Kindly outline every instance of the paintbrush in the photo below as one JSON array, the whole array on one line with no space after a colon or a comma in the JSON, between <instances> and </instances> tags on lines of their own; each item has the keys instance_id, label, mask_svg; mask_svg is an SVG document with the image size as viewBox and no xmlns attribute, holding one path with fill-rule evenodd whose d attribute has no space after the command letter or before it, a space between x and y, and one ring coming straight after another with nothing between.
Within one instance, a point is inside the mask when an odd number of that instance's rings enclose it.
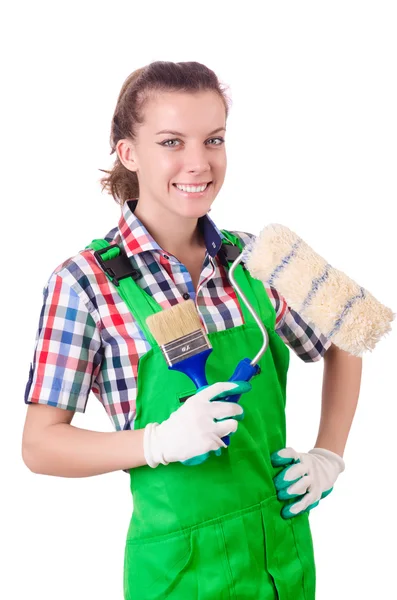
<instances>
[{"instance_id":1,"label":"paintbrush","mask_svg":"<svg viewBox=\"0 0 397 600\"><path fill-rule=\"evenodd\" d=\"M194 303L191 299L154 314L147 318L146 322L150 331L158 344L166 360L170 370L178 371L185 374L191 379L198 389L208 385L205 372L206 362L212 350L210 341L202 327L199 315ZM246 358L239 362L232 376L228 381L249 381L259 370L259 365L251 365L250 359ZM242 394L226 396L223 400L237 402ZM228 435L223 438L224 444L229 445L230 439Z\"/></svg>"}]
</instances>

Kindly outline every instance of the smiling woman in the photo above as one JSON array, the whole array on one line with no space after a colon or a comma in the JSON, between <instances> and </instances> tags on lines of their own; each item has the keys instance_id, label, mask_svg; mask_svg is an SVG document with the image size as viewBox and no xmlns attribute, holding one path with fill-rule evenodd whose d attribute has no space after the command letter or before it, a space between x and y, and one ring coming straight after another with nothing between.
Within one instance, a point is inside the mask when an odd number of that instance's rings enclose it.
<instances>
[{"instance_id":1,"label":"smiling woman","mask_svg":"<svg viewBox=\"0 0 397 600\"><path fill-rule=\"evenodd\" d=\"M269 352L255 394L257 412L251 425L246 421L248 439L236 441L225 455L192 470L186 487L186 473L180 465L164 463L155 474L147 467L131 471L131 486L134 496L134 508L127 537L124 580L126 598L215 598L228 587L239 597L310 599L314 593L314 560L307 514L297 519L293 526L282 521L279 503L274 494L268 444L285 441L276 433L284 429L280 400L285 395L274 383L283 379L288 363L287 350L278 337L271 343L273 356L271 364ZM124 84L114 113L111 144L117 156L113 171L102 182L122 202L135 197L134 214L162 247L188 268L197 294L208 242L200 225L203 215L208 213L223 184L227 167L225 138L228 102L214 73L199 63L163 63L157 62L131 75ZM234 363L233 345L241 351L247 342L244 334L234 327L225 338L221 332L210 336L216 356L224 362L229 355ZM142 420L137 416L135 427L151 426L147 420L157 420L166 403L163 397L158 408L148 392L139 401L145 407ZM140 377L145 377L145 390L157 383L162 389L172 384L168 377L162 379L157 365L148 372L141 364ZM256 299L264 311L269 302L263 289ZM264 446L254 450L249 439L262 438ZM264 319L270 331L273 312L272 308ZM272 422L272 431L266 441L266 421ZM255 434L255 429L263 420L262 433ZM219 566L217 573L210 571L215 561ZM148 433L144 440L153 440L155 435ZM176 427L174 434L177 440L181 435ZM273 571L276 554L279 567ZM259 531L265 531L264 539L259 539ZM264 564L255 570L267 554ZM267 405L260 407L265 396ZM242 486L248 491L241 496Z\"/></svg>"},{"instance_id":2,"label":"smiling woman","mask_svg":"<svg viewBox=\"0 0 397 600\"><path fill-rule=\"evenodd\" d=\"M24 460L34 472L79 478L123 469L129 476L134 508L126 537L124 571L124 599L162 598L212 600L217 597L310 600L315 598L315 563L307 511L288 520L281 518L282 501L277 497L273 477L277 474L270 457L286 443L285 410L289 347L305 362L319 361L330 344L315 327L290 310L279 292L253 280L241 263L234 271L237 282L268 332L269 344L252 382L229 382L240 360L256 354L263 337L251 314L241 302L228 276L233 256L256 236L248 233L219 230L208 214L224 182L227 164L225 137L229 101L215 73L200 63L155 62L129 75L120 92L111 124L111 153L117 153L113 167L100 182L121 206L120 222L103 237L97 239L53 270L46 287L34 357L24 398L29 406L24 435ZM205 372L210 385L196 391L184 373L169 370L164 357L145 321L152 315L191 298L213 349ZM90 391L102 402L117 432L105 433L83 430L70 425L73 411L84 412ZM207 455L203 463L186 467L184 460ZM224 445L221 437L234 433L229 446ZM240 394L237 402L225 401L225 396Z\"/></svg>"}]
</instances>

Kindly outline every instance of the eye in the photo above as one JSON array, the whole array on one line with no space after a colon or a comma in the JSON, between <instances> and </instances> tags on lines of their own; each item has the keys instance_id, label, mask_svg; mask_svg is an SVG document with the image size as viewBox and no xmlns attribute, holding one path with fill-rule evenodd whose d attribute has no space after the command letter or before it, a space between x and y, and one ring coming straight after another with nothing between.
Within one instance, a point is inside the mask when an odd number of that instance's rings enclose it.
<instances>
[{"instance_id":1,"label":"eye","mask_svg":"<svg viewBox=\"0 0 397 600\"><path fill-rule=\"evenodd\" d=\"M213 140L218 140L221 142L218 144L210 144L213 145L220 145L224 143L225 142L224 138L220 137L215 137L217 138L210 138Z\"/></svg>"},{"instance_id":2,"label":"eye","mask_svg":"<svg viewBox=\"0 0 397 600\"><path fill-rule=\"evenodd\" d=\"M169 141L170 142L180 141L177 139L169 139L171 140L166 140L160 143L160 145L167 147L175 147L171 145L169 145Z\"/></svg>"},{"instance_id":3,"label":"eye","mask_svg":"<svg viewBox=\"0 0 397 600\"><path fill-rule=\"evenodd\" d=\"M161 145L165 147L171 147L169 148L178 147L174 144L170 144L170 142L175 142L180 141L179 139L175 138L167 140L166 140L160 143L159 145ZM217 145L222 145L225 141L223 137L218 137L214 138L210 138L207 142L214 140L218 140L220 142L216 144L211 144L209 145L214 145L219 146Z\"/></svg>"}]
</instances>

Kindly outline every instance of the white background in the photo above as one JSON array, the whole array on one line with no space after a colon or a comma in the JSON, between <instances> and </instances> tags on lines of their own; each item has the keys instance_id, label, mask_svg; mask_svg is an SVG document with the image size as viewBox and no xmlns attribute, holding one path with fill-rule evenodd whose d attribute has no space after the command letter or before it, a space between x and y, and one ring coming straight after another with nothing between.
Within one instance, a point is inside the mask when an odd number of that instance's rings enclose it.
<instances>
[{"instance_id":1,"label":"white background","mask_svg":"<svg viewBox=\"0 0 397 600\"><path fill-rule=\"evenodd\" d=\"M1 123L2 179L2 269L1 518L1 599L121 600L124 542L132 507L128 476L122 472L77 480L32 474L21 460L21 439L26 409L23 400L40 312L43 286L56 266L117 225L120 209L111 196L101 192L99 168L109 168L113 164L109 143L110 124L120 87L130 72L154 60L199 61L213 69L230 90L233 102L227 131L228 172L211 214L218 226L257 233L272 221L289 226L330 263L354 279L396 312L396 263L397 15L395 2L237 2L193 2L14 2L3 10ZM315 546L318 599L394 598L396 549L395 493L396 369L396 324L390 334L380 341L374 352L365 354L360 401L345 452L346 471L339 478L332 494L310 513ZM291 352L288 392L288 444L307 452L315 442L320 411L323 362L306 364ZM112 431L112 424L92 394L85 414L76 414L72 424L97 431Z\"/></svg>"}]
</instances>

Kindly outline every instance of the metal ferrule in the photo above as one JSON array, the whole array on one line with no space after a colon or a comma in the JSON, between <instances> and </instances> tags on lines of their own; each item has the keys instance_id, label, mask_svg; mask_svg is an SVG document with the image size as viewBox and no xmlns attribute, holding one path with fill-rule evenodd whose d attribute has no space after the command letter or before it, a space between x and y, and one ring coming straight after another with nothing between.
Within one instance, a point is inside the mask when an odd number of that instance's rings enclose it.
<instances>
[{"instance_id":1,"label":"metal ferrule","mask_svg":"<svg viewBox=\"0 0 397 600\"><path fill-rule=\"evenodd\" d=\"M206 334L203 330L199 330L187 335L179 338L162 346L161 347L163 353L169 366L172 366L187 358L195 355L209 348L212 348L211 344Z\"/></svg>"}]
</instances>

